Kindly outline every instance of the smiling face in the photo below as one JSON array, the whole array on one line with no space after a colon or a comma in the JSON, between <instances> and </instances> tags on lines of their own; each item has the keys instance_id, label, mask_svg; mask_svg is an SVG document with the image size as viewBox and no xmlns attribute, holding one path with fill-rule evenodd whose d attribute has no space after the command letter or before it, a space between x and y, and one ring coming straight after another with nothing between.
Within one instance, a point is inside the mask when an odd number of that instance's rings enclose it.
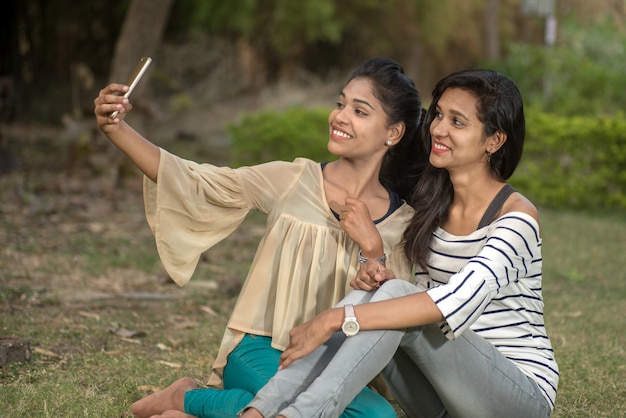
<instances>
[{"instance_id":1,"label":"smiling face","mask_svg":"<svg viewBox=\"0 0 626 418\"><path fill-rule=\"evenodd\" d=\"M370 81L364 78L357 78L350 81L341 92L335 109L331 111L329 117L330 139L328 145L328 150L335 155L349 159L362 158L376 158L381 160L388 148L387 140L395 144L401 137L403 130L399 125L387 126L387 115L381 103L374 95Z\"/></svg>"},{"instance_id":2,"label":"smiling face","mask_svg":"<svg viewBox=\"0 0 626 418\"><path fill-rule=\"evenodd\" d=\"M476 106L477 100L473 94L466 90L458 88L449 88L443 92L437 104L435 117L429 127L432 140L429 160L433 166L446 169L450 172L465 169L482 169L487 170L488 153L493 153L500 147L498 133L486 138L484 134L484 125L479 119Z\"/></svg>"}]
</instances>

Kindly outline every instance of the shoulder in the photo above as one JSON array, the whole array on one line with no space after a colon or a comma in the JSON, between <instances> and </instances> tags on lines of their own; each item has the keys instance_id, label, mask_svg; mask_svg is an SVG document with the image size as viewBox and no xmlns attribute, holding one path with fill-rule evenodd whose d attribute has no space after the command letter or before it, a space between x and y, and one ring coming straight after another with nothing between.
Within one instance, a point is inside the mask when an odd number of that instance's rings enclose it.
<instances>
[{"instance_id":1,"label":"shoulder","mask_svg":"<svg viewBox=\"0 0 626 418\"><path fill-rule=\"evenodd\" d=\"M515 192L507 199L502 208L501 214L505 214L511 212L519 212L527 214L533 218L539 223L539 214L537 209L533 203L527 198L519 192Z\"/></svg>"},{"instance_id":2,"label":"shoulder","mask_svg":"<svg viewBox=\"0 0 626 418\"><path fill-rule=\"evenodd\" d=\"M500 214L500 218L506 218L507 215L515 213L520 214L524 214L534 221L534 226L535 232L539 237L541 234L541 229L538 210L534 204L527 198L519 192L514 192L506 201L503 206Z\"/></svg>"}]
</instances>

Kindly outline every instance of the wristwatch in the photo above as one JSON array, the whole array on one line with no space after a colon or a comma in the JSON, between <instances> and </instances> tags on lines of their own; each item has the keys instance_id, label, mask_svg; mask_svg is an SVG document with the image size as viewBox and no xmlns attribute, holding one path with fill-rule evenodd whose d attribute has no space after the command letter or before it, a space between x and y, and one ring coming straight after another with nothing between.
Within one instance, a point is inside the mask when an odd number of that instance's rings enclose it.
<instances>
[{"instance_id":1,"label":"wristwatch","mask_svg":"<svg viewBox=\"0 0 626 418\"><path fill-rule=\"evenodd\" d=\"M356 335L359 331L360 327L354 312L354 308L352 304L348 304L344 306L345 317L342 326L342 330L346 336L350 337Z\"/></svg>"}]
</instances>

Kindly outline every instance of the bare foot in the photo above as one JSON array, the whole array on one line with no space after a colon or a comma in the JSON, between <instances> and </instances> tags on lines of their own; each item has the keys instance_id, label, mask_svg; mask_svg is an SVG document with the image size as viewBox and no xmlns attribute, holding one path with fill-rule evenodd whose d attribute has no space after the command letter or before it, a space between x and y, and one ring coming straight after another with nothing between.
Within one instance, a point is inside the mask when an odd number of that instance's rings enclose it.
<instances>
[{"instance_id":1,"label":"bare foot","mask_svg":"<svg viewBox=\"0 0 626 418\"><path fill-rule=\"evenodd\" d=\"M184 397L186 392L190 390L197 389L199 386L195 380L185 377L178 380L163 390L152 394L132 404L130 410L137 418L148 418L172 411L179 411L184 413ZM167 417L177 417L173 415L163 415ZM188 415L183 415L180 417L191 417Z\"/></svg>"},{"instance_id":2,"label":"bare foot","mask_svg":"<svg viewBox=\"0 0 626 418\"><path fill-rule=\"evenodd\" d=\"M241 418L264 418L262 414L256 409L251 407L249 407L249 408L245 410L243 414L242 413Z\"/></svg>"},{"instance_id":3,"label":"bare foot","mask_svg":"<svg viewBox=\"0 0 626 418\"><path fill-rule=\"evenodd\" d=\"M247 409L246 409L242 415L241 414L241 418L264 418L264 416L256 409L251 407ZM277 415L277 418L286 418L285 416L281 415ZM174 418L176 417L171 417Z\"/></svg>"},{"instance_id":4,"label":"bare foot","mask_svg":"<svg viewBox=\"0 0 626 418\"><path fill-rule=\"evenodd\" d=\"M180 411L172 410L168 410L170 411L165 411L163 414L159 415L152 416L151 418L198 418Z\"/></svg>"}]
</instances>

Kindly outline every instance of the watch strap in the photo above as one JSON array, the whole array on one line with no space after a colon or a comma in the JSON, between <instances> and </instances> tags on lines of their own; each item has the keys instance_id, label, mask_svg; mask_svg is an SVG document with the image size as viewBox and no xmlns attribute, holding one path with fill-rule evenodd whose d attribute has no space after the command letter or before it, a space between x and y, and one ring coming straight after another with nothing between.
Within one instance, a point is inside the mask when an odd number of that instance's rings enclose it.
<instances>
[{"instance_id":1,"label":"watch strap","mask_svg":"<svg viewBox=\"0 0 626 418\"><path fill-rule=\"evenodd\" d=\"M354 308L352 304L347 304L345 305L344 306L344 321L349 318L354 318L355 320L355 315Z\"/></svg>"}]
</instances>

